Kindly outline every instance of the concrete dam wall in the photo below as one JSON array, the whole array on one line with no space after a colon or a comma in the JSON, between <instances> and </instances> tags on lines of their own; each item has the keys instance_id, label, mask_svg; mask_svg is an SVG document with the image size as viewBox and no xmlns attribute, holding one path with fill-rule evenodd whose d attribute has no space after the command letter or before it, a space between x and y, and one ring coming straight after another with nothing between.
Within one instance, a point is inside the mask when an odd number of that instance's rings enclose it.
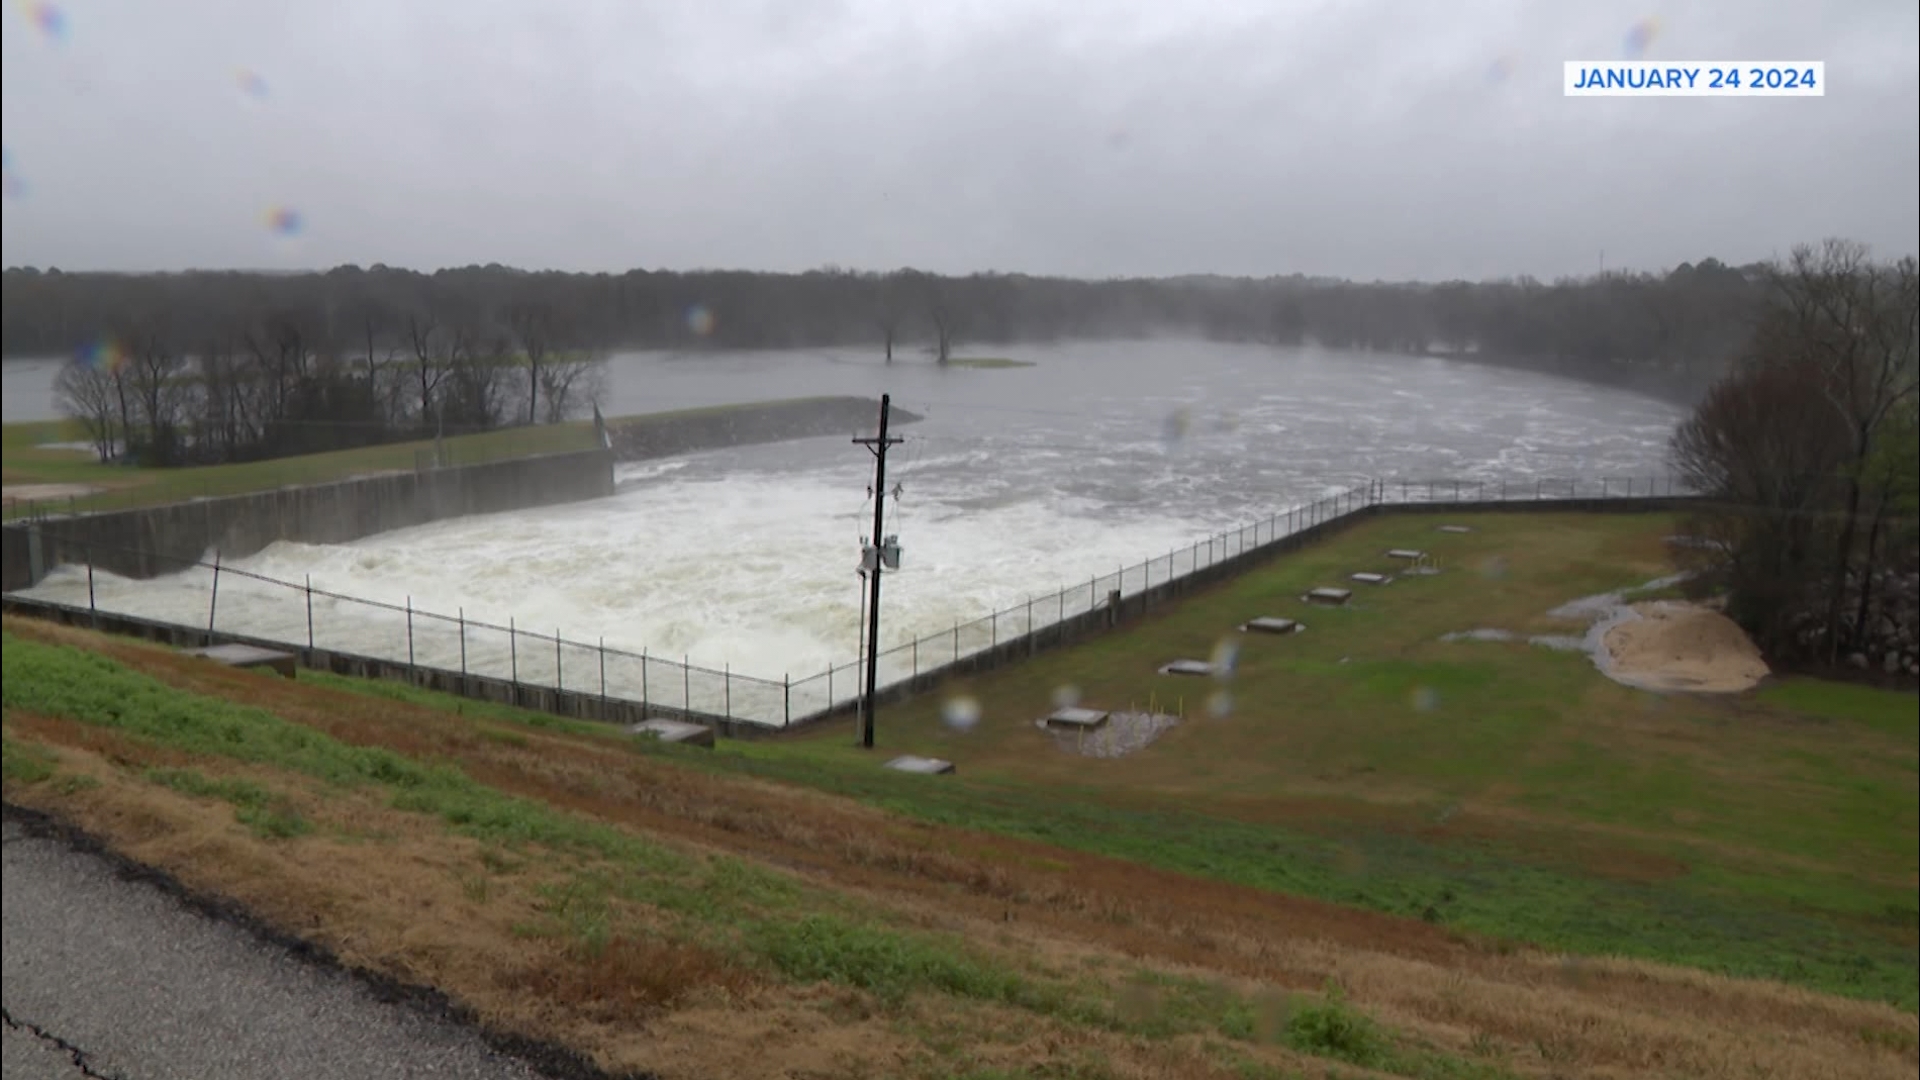
<instances>
[{"instance_id":1,"label":"concrete dam wall","mask_svg":"<svg viewBox=\"0 0 1920 1080\"><path fill-rule=\"evenodd\" d=\"M612 496L615 455L604 448L444 468L370 475L335 482L159 506L7 524L4 528L4 591L29 588L57 566L87 562L121 576L144 579L181 571L212 549L233 558L252 554L279 540L335 544L463 515L493 513Z\"/></svg>"},{"instance_id":2,"label":"concrete dam wall","mask_svg":"<svg viewBox=\"0 0 1920 1080\"><path fill-rule=\"evenodd\" d=\"M878 401L856 397L822 397L630 417L608 421L609 442L620 461L638 461L695 451L834 435L872 435L878 424ZM907 424L922 418L896 406L890 412L890 424Z\"/></svg>"}]
</instances>

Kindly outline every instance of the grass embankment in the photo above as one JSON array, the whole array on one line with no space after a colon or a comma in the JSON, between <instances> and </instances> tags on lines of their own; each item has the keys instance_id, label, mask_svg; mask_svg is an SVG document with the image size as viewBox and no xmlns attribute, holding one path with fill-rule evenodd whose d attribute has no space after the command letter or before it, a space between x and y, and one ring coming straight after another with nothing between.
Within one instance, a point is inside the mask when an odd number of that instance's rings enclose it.
<instances>
[{"instance_id":1,"label":"grass embankment","mask_svg":"<svg viewBox=\"0 0 1920 1080\"><path fill-rule=\"evenodd\" d=\"M1472 534L1439 534L1432 516L1384 517L1170 607L1135 628L972 680L878 714L882 748L955 760L966 784L926 789L897 808L935 820L962 821L1228 880L1426 918L1440 924L1586 954L1618 953L1773 979L1916 1007L1920 866L1920 732L1914 695L1796 679L1733 697L1646 694L1602 678L1586 657L1519 643L1441 642L1443 633L1487 627L1564 634L1580 630L1543 614L1569 599L1642 583L1670 571L1662 540L1676 525L1665 516L1504 514L1467 518ZM1088 705L1185 707L1186 721L1139 755L1099 762L1056 751L1033 726L1062 686L1076 686ZM754 769L787 778L859 760L842 725L775 746L743 748ZM1344 584L1351 571L1395 569L1383 553L1394 546L1432 551L1443 572L1357 590L1347 608L1308 608L1297 597L1313 585ZM1239 648L1231 682L1156 675L1173 658L1207 658L1223 637ZM1283 637L1233 634L1229 628L1261 614L1301 618L1307 632ZM964 693L978 700L983 720L964 734L941 723L944 700ZM1231 711L1216 719L1206 705L1217 688L1231 695Z\"/></svg>"},{"instance_id":2,"label":"grass embankment","mask_svg":"<svg viewBox=\"0 0 1920 1080\"><path fill-rule=\"evenodd\" d=\"M103 464L85 445L88 438L83 425L73 419L11 423L0 429L0 473L6 485L59 485L81 490L38 500L61 509L104 510L167 504L195 498L243 494L293 485L323 483L379 472L414 469L422 456L435 454L435 441L425 440L227 465L164 469ZM585 450L595 445L592 424L584 420L559 424L519 426L482 433L451 436L443 440L447 459L455 464L470 464L549 453ZM831 400L827 398L806 398L678 410L611 418L606 423L616 431L666 427L694 418ZM28 513L33 495L7 499L4 515L10 518Z\"/></svg>"},{"instance_id":3,"label":"grass embankment","mask_svg":"<svg viewBox=\"0 0 1920 1080\"><path fill-rule=\"evenodd\" d=\"M4 638L5 788L8 800L55 812L196 887L228 895L362 967L440 987L496 1027L570 1042L612 1069L653 1069L663 1076L1276 1077L1379 1074L1436 1078L1624 1074L1898 1076L1912 1072L1915 1018L1881 1006L1627 961L1578 962L1475 942L1421 921L1360 912L1020 839L910 818L803 788L723 772L769 761L667 747L503 707L416 696L402 688L304 674L296 681L230 669L152 646L11 618ZM869 762L859 771L821 762L818 772L860 784L867 799L912 807L950 797L990 806L994 793L943 780L878 774Z\"/></svg>"}]
</instances>

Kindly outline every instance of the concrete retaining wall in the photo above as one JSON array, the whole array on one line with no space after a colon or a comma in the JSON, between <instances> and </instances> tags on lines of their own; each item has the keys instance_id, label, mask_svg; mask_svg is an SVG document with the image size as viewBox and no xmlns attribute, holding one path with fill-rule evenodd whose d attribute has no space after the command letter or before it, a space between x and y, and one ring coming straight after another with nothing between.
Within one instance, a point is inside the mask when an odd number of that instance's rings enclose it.
<instances>
[{"instance_id":1,"label":"concrete retaining wall","mask_svg":"<svg viewBox=\"0 0 1920 1080\"><path fill-rule=\"evenodd\" d=\"M681 412L627 417L608 422L608 435L614 451L622 461L637 461L698 451L832 435L870 434L878 422L878 401L859 397L825 397L774 401ZM890 422L895 427L919 421L922 417L896 406L891 409Z\"/></svg>"},{"instance_id":2,"label":"concrete retaining wall","mask_svg":"<svg viewBox=\"0 0 1920 1080\"><path fill-rule=\"evenodd\" d=\"M464 515L500 512L611 496L614 492L614 454L605 448L452 467L366 476L336 482L159 506L7 524L4 528L4 592L31 587L55 566L87 562L121 576L143 579L181 571L213 549L228 557L244 557L282 539L321 544L346 542L379 533Z\"/></svg>"}]
</instances>

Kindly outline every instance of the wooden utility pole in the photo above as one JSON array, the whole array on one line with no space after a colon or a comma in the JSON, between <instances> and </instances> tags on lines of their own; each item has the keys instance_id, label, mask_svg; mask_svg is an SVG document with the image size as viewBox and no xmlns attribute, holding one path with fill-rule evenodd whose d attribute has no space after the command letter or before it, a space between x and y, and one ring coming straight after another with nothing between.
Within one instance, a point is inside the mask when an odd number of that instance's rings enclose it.
<instances>
[{"instance_id":1,"label":"wooden utility pole","mask_svg":"<svg viewBox=\"0 0 1920 1080\"><path fill-rule=\"evenodd\" d=\"M888 448L903 441L899 438L889 438L887 434L891 395L882 394L877 437L852 439L853 443L866 446L874 453L876 465L874 488L874 512L871 553L872 565L868 568L870 593L868 602L866 636L866 665L862 711L862 746L871 749L874 744L874 715L877 674L879 607L884 556L883 515L885 495L885 462Z\"/></svg>"}]
</instances>

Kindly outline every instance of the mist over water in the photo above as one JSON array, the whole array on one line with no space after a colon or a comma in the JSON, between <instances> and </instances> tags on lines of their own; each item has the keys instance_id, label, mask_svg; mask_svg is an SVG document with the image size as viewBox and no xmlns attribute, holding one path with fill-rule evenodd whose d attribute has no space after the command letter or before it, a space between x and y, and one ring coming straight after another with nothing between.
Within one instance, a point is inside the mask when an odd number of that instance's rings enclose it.
<instances>
[{"instance_id":1,"label":"mist over water","mask_svg":"<svg viewBox=\"0 0 1920 1080\"><path fill-rule=\"evenodd\" d=\"M889 646L1043 596L1377 476L1391 480L1663 476L1665 442L1682 411L1662 401L1551 377L1435 359L1165 342L994 349L1039 366L1015 369L940 369L915 354L886 367L877 356L847 352L619 356L613 364L607 415L814 394L894 395L894 404L926 418L895 430L907 440L889 454L887 531L900 535L904 567L884 580L882 643ZM447 521L339 545L280 544L225 565L322 589L541 631L770 678L810 675L856 655L861 594L854 566L872 521L872 456L845 436L719 451L621 466L615 496L581 504ZM143 583L97 575L93 586L102 608L204 624L211 574L199 570ZM306 608L299 594L222 576L220 628L304 642ZM85 573L54 574L29 594L86 604ZM336 646L354 609L327 607L324 633ZM420 662L451 664L454 657L421 655Z\"/></svg>"}]
</instances>

